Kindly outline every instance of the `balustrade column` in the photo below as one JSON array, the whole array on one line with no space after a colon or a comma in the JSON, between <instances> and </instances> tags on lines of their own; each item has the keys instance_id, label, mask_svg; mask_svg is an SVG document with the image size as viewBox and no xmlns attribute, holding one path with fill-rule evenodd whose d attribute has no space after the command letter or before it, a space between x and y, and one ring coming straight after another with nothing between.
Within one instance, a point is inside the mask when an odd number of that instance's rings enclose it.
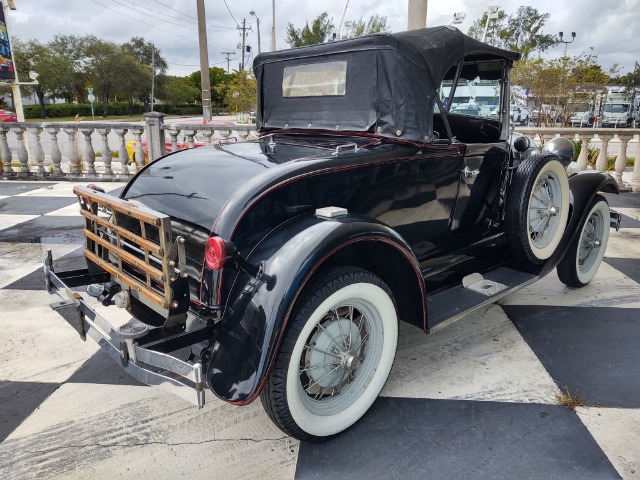
<instances>
[{"instance_id":1,"label":"balustrade column","mask_svg":"<svg viewBox=\"0 0 640 480\"><path fill-rule=\"evenodd\" d=\"M61 160L62 158L58 143L57 134L60 128L54 127L48 127L44 130L50 135L51 151L51 158L53 165L54 169L53 174L55 176L63 174L61 167Z\"/></svg>"},{"instance_id":2,"label":"balustrade column","mask_svg":"<svg viewBox=\"0 0 640 480\"><path fill-rule=\"evenodd\" d=\"M171 141L171 152L175 152L178 150L178 146L177 139L179 134L179 130L173 129L168 129L167 132L169 133Z\"/></svg>"},{"instance_id":3,"label":"balustrade column","mask_svg":"<svg viewBox=\"0 0 640 480\"><path fill-rule=\"evenodd\" d=\"M620 150L616 159L615 166L615 171L613 175L620 188L624 186L622 179L622 174L625 170L627 165L627 158L626 151L629 140L634 136L630 135L620 135L619 133L618 137L620 141Z\"/></svg>"},{"instance_id":4,"label":"balustrade column","mask_svg":"<svg viewBox=\"0 0 640 480\"><path fill-rule=\"evenodd\" d=\"M601 142L601 149L598 158L596 162L596 170L601 171L607 171L607 154L609 141L613 138L613 135L599 134Z\"/></svg>"},{"instance_id":5,"label":"balustrade column","mask_svg":"<svg viewBox=\"0 0 640 480\"><path fill-rule=\"evenodd\" d=\"M221 140L225 140L229 138L232 132L229 130L220 130L220 132Z\"/></svg>"},{"instance_id":6,"label":"balustrade column","mask_svg":"<svg viewBox=\"0 0 640 480\"><path fill-rule=\"evenodd\" d=\"M192 129L187 129L183 131L185 135L187 143L187 148L190 148L188 149L194 148L194 137L196 133L196 130Z\"/></svg>"},{"instance_id":7,"label":"balustrade column","mask_svg":"<svg viewBox=\"0 0 640 480\"><path fill-rule=\"evenodd\" d=\"M34 157L36 169L36 175L42 177L45 175L44 162L44 153L40 138L43 128L39 127L35 127L30 129L35 141L34 153Z\"/></svg>"},{"instance_id":8,"label":"balustrade column","mask_svg":"<svg viewBox=\"0 0 640 480\"><path fill-rule=\"evenodd\" d=\"M137 170L143 168L145 164L145 157L142 145L142 141L141 137L143 132L143 128L132 128L131 130L134 136L135 140L135 162Z\"/></svg>"},{"instance_id":9,"label":"balustrade column","mask_svg":"<svg viewBox=\"0 0 640 480\"><path fill-rule=\"evenodd\" d=\"M100 135L102 139L102 158L104 163L105 169L104 175L110 177L114 174L111 167L112 160L112 156L108 141L108 135L111 129L105 128L101 128L96 130Z\"/></svg>"},{"instance_id":10,"label":"balustrade column","mask_svg":"<svg viewBox=\"0 0 640 480\"><path fill-rule=\"evenodd\" d=\"M241 141L246 141L248 136L249 132L245 130L240 130L237 132L240 140Z\"/></svg>"},{"instance_id":11,"label":"balustrade column","mask_svg":"<svg viewBox=\"0 0 640 480\"><path fill-rule=\"evenodd\" d=\"M12 159L12 154L10 149L8 145L7 137L7 133L10 128L0 124L0 173L3 172L9 174L14 173L13 169L11 165Z\"/></svg>"},{"instance_id":12,"label":"balustrade column","mask_svg":"<svg viewBox=\"0 0 640 480\"><path fill-rule=\"evenodd\" d=\"M634 165L631 184L632 190L635 193L640 193L640 135L638 135L638 141L636 145L636 148Z\"/></svg>"},{"instance_id":13,"label":"balustrade column","mask_svg":"<svg viewBox=\"0 0 640 480\"><path fill-rule=\"evenodd\" d=\"M130 175L128 167L129 162L129 158L126 146L125 135L128 130L119 128L114 130L118 137L119 151L119 160L121 165L121 169L120 176L127 177Z\"/></svg>"},{"instance_id":14,"label":"balustrade column","mask_svg":"<svg viewBox=\"0 0 640 480\"><path fill-rule=\"evenodd\" d=\"M93 128L85 128L80 130L85 137L85 160L87 168L87 175L96 175L95 164L95 152L92 145L91 139L91 135L93 132Z\"/></svg>"},{"instance_id":15,"label":"balustrade column","mask_svg":"<svg viewBox=\"0 0 640 480\"><path fill-rule=\"evenodd\" d=\"M78 131L74 128L63 128L64 132L68 135L68 147L69 169L69 174L73 175L77 175L81 169L80 166L80 160L78 150L77 139L77 135Z\"/></svg>"},{"instance_id":16,"label":"balustrade column","mask_svg":"<svg viewBox=\"0 0 640 480\"><path fill-rule=\"evenodd\" d=\"M29 176L30 172L28 164L28 153L26 148L24 136L26 129L27 128L19 126L20 127L13 127L12 129L16 135L18 143L17 146L17 156L21 166L19 172L19 176L24 177Z\"/></svg>"},{"instance_id":17,"label":"balustrade column","mask_svg":"<svg viewBox=\"0 0 640 480\"><path fill-rule=\"evenodd\" d=\"M554 134L545 133L541 133L540 136L543 146L550 140L551 140L557 136Z\"/></svg>"},{"instance_id":18,"label":"balustrade column","mask_svg":"<svg viewBox=\"0 0 640 480\"><path fill-rule=\"evenodd\" d=\"M214 132L211 130L203 130L202 133L204 137L205 141L205 145L209 146L212 145L212 137Z\"/></svg>"},{"instance_id":19,"label":"balustrade column","mask_svg":"<svg viewBox=\"0 0 640 480\"><path fill-rule=\"evenodd\" d=\"M577 162L577 167L578 171L586 170L588 165L588 146L589 142L592 138L592 135L578 134L578 137L581 142L581 150L578 157Z\"/></svg>"}]
</instances>

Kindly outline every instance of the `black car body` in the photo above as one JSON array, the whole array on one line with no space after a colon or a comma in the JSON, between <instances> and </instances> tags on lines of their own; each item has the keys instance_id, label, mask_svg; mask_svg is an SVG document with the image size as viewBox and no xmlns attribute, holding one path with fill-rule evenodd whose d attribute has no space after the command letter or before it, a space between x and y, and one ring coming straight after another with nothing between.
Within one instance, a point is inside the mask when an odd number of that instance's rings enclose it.
<instances>
[{"instance_id":1,"label":"black car body","mask_svg":"<svg viewBox=\"0 0 640 480\"><path fill-rule=\"evenodd\" d=\"M428 333L543 276L561 262L565 283L589 282L579 271L586 260L589 276L597 270L599 250L609 229L609 215L603 208L592 214L600 190L618 192L614 179L603 173L583 173L561 178L572 153L560 142L552 142L540 155L525 138L514 139L509 129L509 70L519 55L483 44L447 26L393 34L383 34L259 55L253 63L258 85L257 140L179 151L148 164L130 181L118 200L82 186L76 189L86 221L88 271L54 273L48 260L48 288L63 294L69 286L108 281L99 299L106 305L114 299L136 318L122 329L113 328L84 301L69 295L53 306L83 335L91 333L130 373L148 384L162 385L202 406L205 386L226 402L244 406L261 395L267 413L282 430L301 439L321 440L345 429L364 414L384 383L396 345L387 346L396 319L412 323ZM447 110L456 88L450 88L450 98L440 98L442 81L455 85L461 79L479 79L500 89L499 117L452 114ZM310 324L321 301L364 286L389 299L377 309L375 295L339 304ZM588 253L580 246L592 216L600 237ZM317 363L310 351L331 340L322 355L330 355L330 368ZM289 377L298 363L301 386ZM95 334L97 325L110 331L109 339ZM359 385L359 372L369 371L372 378ZM346 391L356 399L338 403ZM382 314L391 304L393 320ZM111 217L97 220L104 208ZM326 374L314 376L313 367Z\"/></svg>"}]
</instances>

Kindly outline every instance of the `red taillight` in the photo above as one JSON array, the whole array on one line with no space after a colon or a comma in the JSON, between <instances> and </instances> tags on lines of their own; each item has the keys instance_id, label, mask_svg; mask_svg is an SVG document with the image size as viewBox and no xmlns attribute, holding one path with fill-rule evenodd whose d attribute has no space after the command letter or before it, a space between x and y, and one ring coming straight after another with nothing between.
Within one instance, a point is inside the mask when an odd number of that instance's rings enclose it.
<instances>
[{"instance_id":1,"label":"red taillight","mask_svg":"<svg viewBox=\"0 0 640 480\"><path fill-rule=\"evenodd\" d=\"M226 258L226 246L224 240L218 236L210 237L207 241L205 249L205 262L207 267L212 270L219 270L223 268Z\"/></svg>"}]
</instances>

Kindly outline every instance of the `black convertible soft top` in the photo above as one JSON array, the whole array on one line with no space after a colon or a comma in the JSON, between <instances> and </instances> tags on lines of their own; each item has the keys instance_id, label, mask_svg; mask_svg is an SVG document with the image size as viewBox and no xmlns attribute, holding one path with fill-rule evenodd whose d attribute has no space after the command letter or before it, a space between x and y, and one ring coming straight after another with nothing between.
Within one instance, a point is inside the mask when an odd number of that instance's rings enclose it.
<instances>
[{"instance_id":1,"label":"black convertible soft top","mask_svg":"<svg viewBox=\"0 0 640 480\"><path fill-rule=\"evenodd\" d=\"M316 45L260 54L255 58L253 67L258 83L258 106L257 125L260 130L275 128L293 128L368 131L387 136L425 141L431 138L433 110L437 88L448 71L463 57L466 61L491 61L502 60L510 63L520 58L519 54L494 47L476 40L449 26L442 26L395 33L384 33ZM341 95L288 97L283 96L284 68L335 61L347 63L345 92Z\"/></svg>"}]
</instances>

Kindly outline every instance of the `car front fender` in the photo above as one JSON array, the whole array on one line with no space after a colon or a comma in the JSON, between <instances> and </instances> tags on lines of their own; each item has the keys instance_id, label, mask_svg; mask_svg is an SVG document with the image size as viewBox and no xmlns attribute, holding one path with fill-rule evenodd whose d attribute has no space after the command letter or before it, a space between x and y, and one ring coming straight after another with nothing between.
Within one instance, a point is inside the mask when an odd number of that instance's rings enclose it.
<instances>
[{"instance_id":1,"label":"car front fender","mask_svg":"<svg viewBox=\"0 0 640 480\"><path fill-rule=\"evenodd\" d=\"M556 266L564 256L575 236L579 234L588 212L588 208L592 200L598 192L612 193L619 194L619 189L618 184L612 176L604 172L584 171L573 173L569 178L570 196L570 215L564 235L560 243L555 252L543 266L540 276L544 276Z\"/></svg>"},{"instance_id":2,"label":"car front fender","mask_svg":"<svg viewBox=\"0 0 640 480\"><path fill-rule=\"evenodd\" d=\"M222 322L218 329L205 377L209 387L220 399L235 404L247 404L254 400L260 392L278 352L290 318L295 315L294 307L305 287L318 270L339 265L348 265L371 269L388 283L392 290L397 289L397 306L401 315L412 316L421 326L426 324L426 310L424 300L424 283L417 260L407 243L391 228L370 218L351 214L333 218L305 215L295 218L275 229L260 242L247 257L246 261L261 268L255 277L241 271L236 278L230 292Z\"/></svg>"}]
</instances>

